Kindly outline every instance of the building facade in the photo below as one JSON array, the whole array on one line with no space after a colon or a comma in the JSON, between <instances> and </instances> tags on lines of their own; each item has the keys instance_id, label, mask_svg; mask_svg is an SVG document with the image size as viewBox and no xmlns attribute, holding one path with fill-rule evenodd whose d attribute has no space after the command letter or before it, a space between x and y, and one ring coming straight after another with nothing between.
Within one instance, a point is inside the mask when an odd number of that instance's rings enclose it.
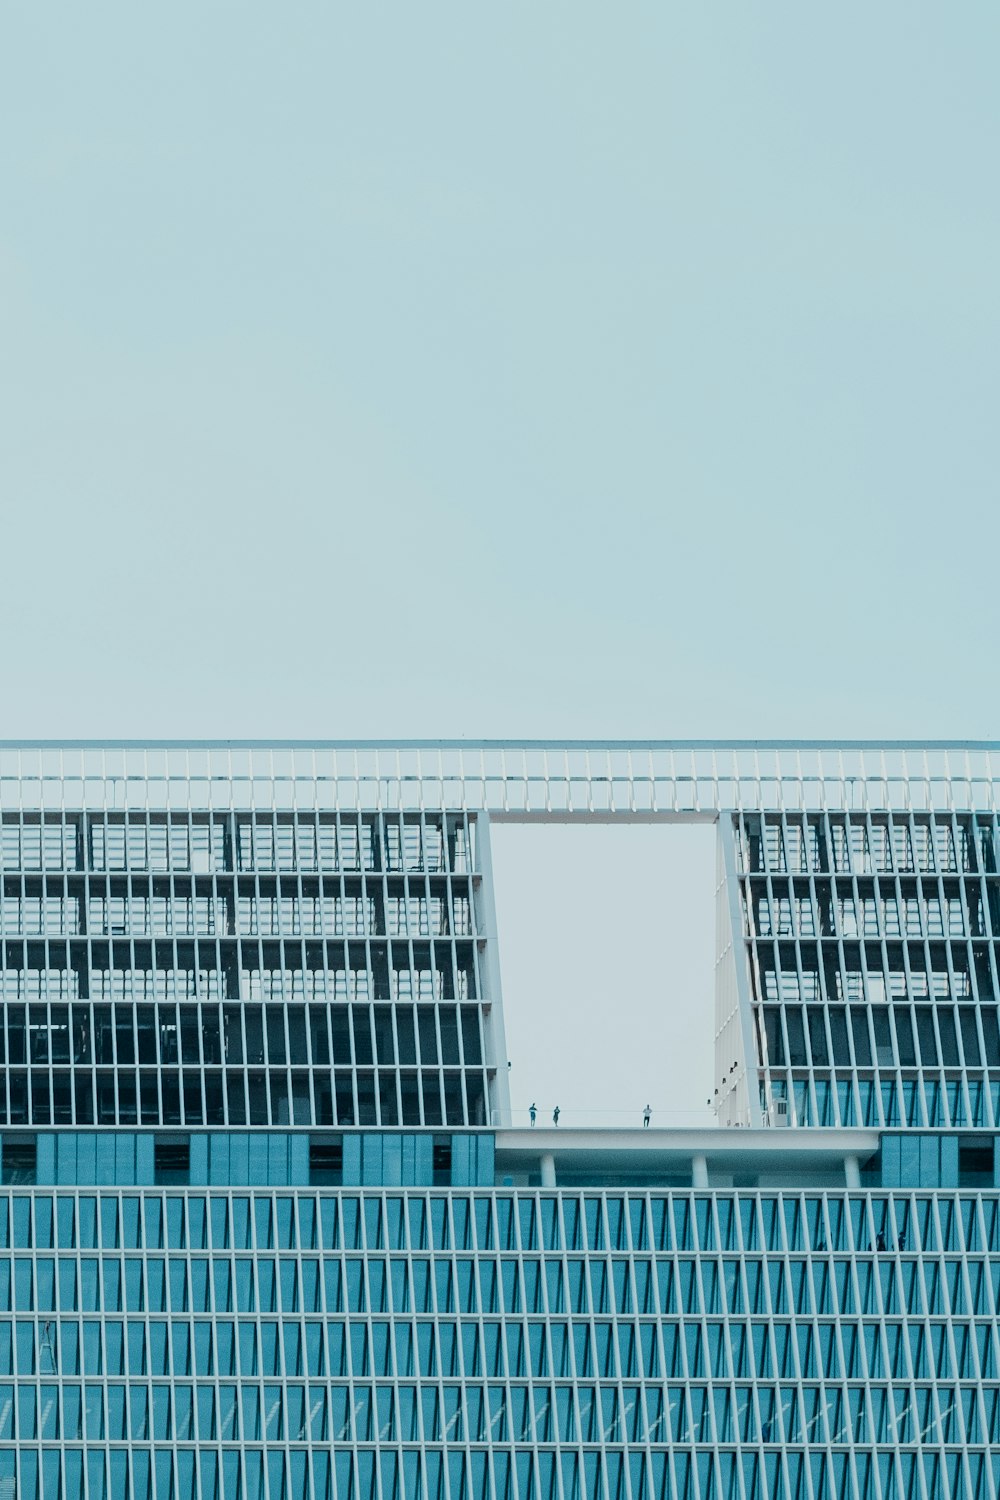
<instances>
[{"instance_id":1,"label":"building facade","mask_svg":"<svg viewBox=\"0 0 1000 1500\"><path fill-rule=\"evenodd\" d=\"M997 1500L1000 1493L1000 982L1000 748L984 744L0 744L0 1500L892 1500ZM499 821L706 821L717 828L714 1129L619 1131L528 1129L510 1117L489 831Z\"/></svg>"}]
</instances>

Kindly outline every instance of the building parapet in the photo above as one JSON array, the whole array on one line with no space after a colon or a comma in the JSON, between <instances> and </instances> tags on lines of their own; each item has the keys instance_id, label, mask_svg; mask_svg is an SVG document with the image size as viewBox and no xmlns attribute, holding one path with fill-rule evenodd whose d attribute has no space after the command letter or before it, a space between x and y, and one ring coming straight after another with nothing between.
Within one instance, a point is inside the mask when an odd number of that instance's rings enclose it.
<instances>
[{"instance_id":1,"label":"building parapet","mask_svg":"<svg viewBox=\"0 0 1000 1500\"><path fill-rule=\"evenodd\" d=\"M702 1186L715 1187L781 1185L841 1186L879 1151L879 1131L846 1129L788 1133L765 1128L728 1131L713 1129L577 1129L539 1128L496 1131L496 1169L498 1185L544 1184L545 1176L554 1174L554 1184L569 1186L645 1183L651 1186Z\"/></svg>"}]
</instances>

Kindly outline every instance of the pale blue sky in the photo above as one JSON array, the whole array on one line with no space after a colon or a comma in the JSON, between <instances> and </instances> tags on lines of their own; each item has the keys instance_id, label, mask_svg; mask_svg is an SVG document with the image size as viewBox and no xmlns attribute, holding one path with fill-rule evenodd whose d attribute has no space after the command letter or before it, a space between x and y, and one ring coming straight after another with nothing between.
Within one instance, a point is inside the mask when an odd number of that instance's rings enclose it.
<instances>
[{"instance_id":1,"label":"pale blue sky","mask_svg":"<svg viewBox=\"0 0 1000 1500\"><path fill-rule=\"evenodd\" d=\"M0 9L0 561L5 736L995 735L1000 452L1000 10L995 3L502 5L12 4ZM562 849L563 919L580 924L579 981L606 1008L615 952L595 957L597 844ZM545 1004L537 892L509 877L508 1005ZM610 1083L607 1108L642 1106L645 1078ZM644 1012L673 1056L680 1041L660 998ZM534 1045L523 1008L513 1029L522 1055ZM692 1014L708 1027L709 968ZM697 899L710 901L707 845Z\"/></svg>"},{"instance_id":2,"label":"pale blue sky","mask_svg":"<svg viewBox=\"0 0 1000 1500\"><path fill-rule=\"evenodd\" d=\"M994 734L1000 379L1000 9L994 3L919 4L506 5L7 4L0 13L0 433L6 734Z\"/></svg>"}]
</instances>

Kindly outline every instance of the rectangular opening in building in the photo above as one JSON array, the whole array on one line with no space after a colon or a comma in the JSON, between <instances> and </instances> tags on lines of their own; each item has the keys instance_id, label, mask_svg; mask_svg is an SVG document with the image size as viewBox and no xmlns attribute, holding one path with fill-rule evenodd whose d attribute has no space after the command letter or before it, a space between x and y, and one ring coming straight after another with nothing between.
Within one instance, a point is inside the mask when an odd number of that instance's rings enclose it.
<instances>
[{"instance_id":1,"label":"rectangular opening in building","mask_svg":"<svg viewBox=\"0 0 1000 1500\"><path fill-rule=\"evenodd\" d=\"M992 1139L984 1138L973 1138L959 1141L959 1185L963 1187L992 1187L994 1183L994 1143Z\"/></svg>"},{"instance_id":2,"label":"rectangular opening in building","mask_svg":"<svg viewBox=\"0 0 1000 1500\"><path fill-rule=\"evenodd\" d=\"M537 1124L550 1121L558 1104L560 1127L643 1127L645 1105L650 1105L650 1127L714 1125L729 1075L717 1077L713 1031L716 961L715 909L717 830L708 821L695 825L601 826L495 823L490 829L497 926L502 936L503 1026L508 1059L510 1098L513 1124L530 1127L530 1105L536 1104ZM571 997L573 1024L567 1025L564 1006L552 1002L556 995ZM625 1038L642 1038L642 1046L625 1046Z\"/></svg>"},{"instance_id":3,"label":"rectangular opening in building","mask_svg":"<svg viewBox=\"0 0 1000 1500\"><path fill-rule=\"evenodd\" d=\"M338 1136L311 1136L309 1144L309 1176L311 1185L341 1185L343 1180L343 1145L342 1138Z\"/></svg>"},{"instance_id":4,"label":"rectangular opening in building","mask_svg":"<svg viewBox=\"0 0 1000 1500\"><path fill-rule=\"evenodd\" d=\"M5 1185L33 1185L37 1179L37 1147L35 1137L4 1139L0 1148L0 1174Z\"/></svg>"},{"instance_id":5,"label":"rectangular opening in building","mask_svg":"<svg viewBox=\"0 0 1000 1500\"><path fill-rule=\"evenodd\" d=\"M190 1183L190 1143L188 1139L175 1138L157 1140L154 1144L154 1180L157 1185L186 1184Z\"/></svg>"},{"instance_id":6,"label":"rectangular opening in building","mask_svg":"<svg viewBox=\"0 0 1000 1500\"><path fill-rule=\"evenodd\" d=\"M450 1138L444 1137L435 1137L433 1145L433 1185L450 1185L452 1169L452 1144Z\"/></svg>"}]
</instances>

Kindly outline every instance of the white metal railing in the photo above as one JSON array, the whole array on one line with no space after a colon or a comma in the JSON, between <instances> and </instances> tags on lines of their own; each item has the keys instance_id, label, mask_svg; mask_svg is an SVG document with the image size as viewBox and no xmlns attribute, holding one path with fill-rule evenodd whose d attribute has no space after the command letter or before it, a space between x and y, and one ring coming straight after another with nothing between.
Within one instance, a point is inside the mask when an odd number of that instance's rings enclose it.
<instances>
[{"instance_id":1,"label":"white metal railing","mask_svg":"<svg viewBox=\"0 0 1000 1500\"><path fill-rule=\"evenodd\" d=\"M995 811L999 802L1000 742L654 741L486 741L148 742L50 742L0 741L0 810L223 810L233 808L287 811L487 811L500 818L524 819L717 817L721 812L775 809Z\"/></svg>"}]
</instances>

